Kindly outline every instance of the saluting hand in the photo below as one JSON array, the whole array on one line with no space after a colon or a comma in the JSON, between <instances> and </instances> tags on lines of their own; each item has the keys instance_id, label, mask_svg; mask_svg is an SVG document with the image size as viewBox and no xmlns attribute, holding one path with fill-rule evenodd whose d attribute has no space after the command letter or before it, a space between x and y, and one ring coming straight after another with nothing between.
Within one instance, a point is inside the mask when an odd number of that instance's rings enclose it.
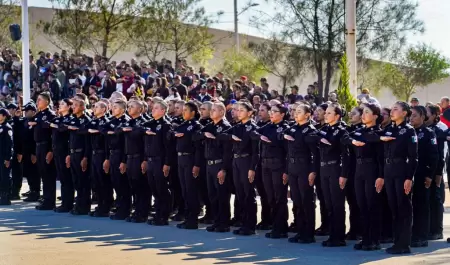
<instances>
[{"instance_id":1,"label":"saluting hand","mask_svg":"<svg viewBox=\"0 0 450 265\"><path fill-rule=\"evenodd\" d=\"M405 194L408 195L409 195L410 191L411 193L412 185L412 180L407 179L406 181L405 179L404 186Z\"/></svg>"},{"instance_id":2,"label":"saluting hand","mask_svg":"<svg viewBox=\"0 0 450 265\"><path fill-rule=\"evenodd\" d=\"M397 139L394 137L386 136L382 136L381 135L380 140L384 142L388 142Z\"/></svg>"},{"instance_id":3,"label":"saluting hand","mask_svg":"<svg viewBox=\"0 0 450 265\"><path fill-rule=\"evenodd\" d=\"M327 139L323 138L319 141L322 142L324 144L328 145L332 145Z\"/></svg>"},{"instance_id":4,"label":"saluting hand","mask_svg":"<svg viewBox=\"0 0 450 265\"><path fill-rule=\"evenodd\" d=\"M239 142L243 140L238 137L234 135L232 135L232 139L235 141L238 141Z\"/></svg>"},{"instance_id":5,"label":"saluting hand","mask_svg":"<svg viewBox=\"0 0 450 265\"><path fill-rule=\"evenodd\" d=\"M292 136L288 135L285 134L284 136L284 140L285 139L289 141L295 141L295 140Z\"/></svg>"},{"instance_id":6,"label":"saluting hand","mask_svg":"<svg viewBox=\"0 0 450 265\"><path fill-rule=\"evenodd\" d=\"M365 143L360 141L354 140L353 139L352 143L355 147L356 146L360 147L365 145Z\"/></svg>"},{"instance_id":7,"label":"saluting hand","mask_svg":"<svg viewBox=\"0 0 450 265\"><path fill-rule=\"evenodd\" d=\"M260 138L262 142L263 141L268 143L272 143L271 142L268 137L262 135Z\"/></svg>"},{"instance_id":8,"label":"saluting hand","mask_svg":"<svg viewBox=\"0 0 450 265\"><path fill-rule=\"evenodd\" d=\"M175 133L174 136L177 137L183 137L184 135L184 133Z\"/></svg>"},{"instance_id":9,"label":"saluting hand","mask_svg":"<svg viewBox=\"0 0 450 265\"><path fill-rule=\"evenodd\" d=\"M212 133L206 132L204 134L206 138L212 139L216 139L216 138Z\"/></svg>"}]
</instances>

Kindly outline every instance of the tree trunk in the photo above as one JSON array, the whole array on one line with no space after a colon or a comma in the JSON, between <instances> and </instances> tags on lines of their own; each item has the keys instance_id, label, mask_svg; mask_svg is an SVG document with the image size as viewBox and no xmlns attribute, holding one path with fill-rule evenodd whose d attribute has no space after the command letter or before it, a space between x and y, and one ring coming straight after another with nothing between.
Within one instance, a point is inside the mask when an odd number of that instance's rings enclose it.
<instances>
[{"instance_id":1,"label":"tree trunk","mask_svg":"<svg viewBox=\"0 0 450 265\"><path fill-rule=\"evenodd\" d=\"M332 64L332 60L331 58L327 58L326 74L325 81L326 81L325 86L325 92L324 90L325 96L325 100L328 100L328 96L330 91L330 86L331 80L333 73Z\"/></svg>"},{"instance_id":2,"label":"tree trunk","mask_svg":"<svg viewBox=\"0 0 450 265\"><path fill-rule=\"evenodd\" d=\"M287 86L286 88L287 82L287 78L286 76L282 76L283 86L282 90L282 94L284 97L287 91Z\"/></svg>"},{"instance_id":3,"label":"tree trunk","mask_svg":"<svg viewBox=\"0 0 450 265\"><path fill-rule=\"evenodd\" d=\"M103 57L107 57L108 46L110 30L111 29L107 28L106 27L104 37L102 43L102 55Z\"/></svg>"}]
</instances>

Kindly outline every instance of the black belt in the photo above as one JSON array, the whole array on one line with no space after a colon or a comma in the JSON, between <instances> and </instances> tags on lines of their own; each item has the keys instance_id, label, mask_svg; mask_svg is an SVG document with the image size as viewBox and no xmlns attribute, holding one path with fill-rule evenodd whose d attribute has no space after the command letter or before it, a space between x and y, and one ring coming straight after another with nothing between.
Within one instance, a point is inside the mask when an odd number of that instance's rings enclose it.
<instances>
[{"instance_id":1,"label":"black belt","mask_svg":"<svg viewBox=\"0 0 450 265\"><path fill-rule=\"evenodd\" d=\"M250 156L249 154L234 154L234 158L236 159L237 158L244 158Z\"/></svg>"},{"instance_id":2,"label":"black belt","mask_svg":"<svg viewBox=\"0 0 450 265\"><path fill-rule=\"evenodd\" d=\"M291 163L308 163L310 162L309 159L305 158L288 158L288 161Z\"/></svg>"},{"instance_id":3,"label":"black belt","mask_svg":"<svg viewBox=\"0 0 450 265\"><path fill-rule=\"evenodd\" d=\"M77 149L70 149L70 152L71 154L78 153L82 152L84 150L81 148Z\"/></svg>"},{"instance_id":4,"label":"black belt","mask_svg":"<svg viewBox=\"0 0 450 265\"><path fill-rule=\"evenodd\" d=\"M142 156L139 154L134 154L132 155L127 155L127 158L138 158Z\"/></svg>"},{"instance_id":5,"label":"black belt","mask_svg":"<svg viewBox=\"0 0 450 265\"><path fill-rule=\"evenodd\" d=\"M324 166L337 164L339 162L337 160L333 160L333 161L322 162L319 164L323 167Z\"/></svg>"},{"instance_id":6,"label":"black belt","mask_svg":"<svg viewBox=\"0 0 450 265\"><path fill-rule=\"evenodd\" d=\"M373 163L376 161L372 158L357 158L356 161L356 163L361 165L362 164L366 164Z\"/></svg>"},{"instance_id":7,"label":"black belt","mask_svg":"<svg viewBox=\"0 0 450 265\"><path fill-rule=\"evenodd\" d=\"M159 157L149 157L146 159L150 162L153 162L162 159Z\"/></svg>"},{"instance_id":8,"label":"black belt","mask_svg":"<svg viewBox=\"0 0 450 265\"><path fill-rule=\"evenodd\" d=\"M221 159L217 159L219 160L208 160L207 163L209 165L213 165L218 164L223 162L223 160Z\"/></svg>"},{"instance_id":9,"label":"black belt","mask_svg":"<svg viewBox=\"0 0 450 265\"><path fill-rule=\"evenodd\" d=\"M45 141L43 142L38 142L37 141L36 146L40 146L49 144L49 142Z\"/></svg>"},{"instance_id":10,"label":"black belt","mask_svg":"<svg viewBox=\"0 0 450 265\"><path fill-rule=\"evenodd\" d=\"M102 150L93 150L92 153L94 155L98 154L102 154L106 151Z\"/></svg>"},{"instance_id":11,"label":"black belt","mask_svg":"<svg viewBox=\"0 0 450 265\"><path fill-rule=\"evenodd\" d=\"M386 158L385 160L385 164L389 165L390 164L396 164L404 162L406 162L406 159L402 158Z\"/></svg>"},{"instance_id":12,"label":"black belt","mask_svg":"<svg viewBox=\"0 0 450 265\"><path fill-rule=\"evenodd\" d=\"M122 151L118 149L115 150L110 150L110 154L119 153Z\"/></svg>"},{"instance_id":13,"label":"black belt","mask_svg":"<svg viewBox=\"0 0 450 265\"><path fill-rule=\"evenodd\" d=\"M185 156L190 155L193 153L180 152L176 153L179 155L177 156Z\"/></svg>"}]
</instances>

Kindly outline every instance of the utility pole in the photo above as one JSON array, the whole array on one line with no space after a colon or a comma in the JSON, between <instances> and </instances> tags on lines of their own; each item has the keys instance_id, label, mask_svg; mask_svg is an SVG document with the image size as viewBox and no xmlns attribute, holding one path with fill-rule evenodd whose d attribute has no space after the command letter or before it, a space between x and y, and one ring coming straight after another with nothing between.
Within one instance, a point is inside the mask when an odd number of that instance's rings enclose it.
<instances>
[{"instance_id":1,"label":"utility pole","mask_svg":"<svg viewBox=\"0 0 450 265\"><path fill-rule=\"evenodd\" d=\"M22 58L22 78L23 100L23 105L27 104L30 100L30 71L30 63L29 32L28 9L28 0L22 0Z\"/></svg>"},{"instance_id":2,"label":"utility pole","mask_svg":"<svg viewBox=\"0 0 450 265\"><path fill-rule=\"evenodd\" d=\"M238 18L239 14L238 13L237 0L234 0L234 33L235 43L236 51L239 52L240 46L239 40L238 23Z\"/></svg>"},{"instance_id":3,"label":"utility pole","mask_svg":"<svg viewBox=\"0 0 450 265\"><path fill-rule=\"evenodd\" d=\"M357 95L357 67L356 44L356 0L345 0L346 16L346 51L347 55L350 78L349 82L351 94L356 97Z\"/></svg>"}]
</instances>

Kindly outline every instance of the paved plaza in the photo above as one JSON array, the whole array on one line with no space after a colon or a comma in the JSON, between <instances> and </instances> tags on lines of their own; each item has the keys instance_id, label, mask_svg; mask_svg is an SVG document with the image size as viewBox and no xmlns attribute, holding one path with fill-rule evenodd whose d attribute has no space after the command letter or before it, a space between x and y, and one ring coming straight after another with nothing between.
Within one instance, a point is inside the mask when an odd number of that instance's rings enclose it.
<instances>
[{"instance_id":1,"label":"paved plaza","mask_svg":"<svg viewBox=\"0 0 450 265\"><path fill-rule=\"evenodd\" d=\"M134 265L147 264L151 265L212 264L310 264L319 265L323 264L344 265L369 264L419 265L426 264L450 264L450 245L443 241L430 242L429 248L413 249L413 254L395 257L385 254L384 250L373 252L353 251L354 241L348 241L348 247L323 249L320 244L324 237L317 237L318 244L302 245L288 243L286 239L278 240L266 239L263 232L251 237L239 237L231 233L219 234L206 232L204 225L197 231L178 230L173 222L167 227L152 227L146 224L133 224L122 221L112 221L107 218L96 218L84 216L72 216L68 214L57 214L53 212L41 212L34 210L34 204L19 202L14 202L12 206L0 207L0 265ZM444 219L445 225L445 236L450 237L450 206L448 202Z\"/></svg>"}]
</instances>

